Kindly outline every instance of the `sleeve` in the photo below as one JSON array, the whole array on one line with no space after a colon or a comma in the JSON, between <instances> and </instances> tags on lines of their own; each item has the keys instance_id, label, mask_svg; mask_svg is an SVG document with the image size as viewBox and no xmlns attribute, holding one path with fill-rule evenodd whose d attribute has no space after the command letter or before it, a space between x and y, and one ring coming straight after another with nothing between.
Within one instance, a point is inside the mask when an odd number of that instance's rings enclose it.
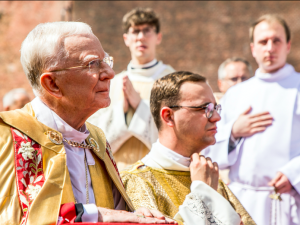
<instances>
[{"instance_id":1,"label":"sleeve","mask_svg":"<svg viewBox=\"0 0 300 225\"><path fill-rule=\"evenodd\" d=\"M158 132L150 112L149 102L145 100L141 100L141 101L131 120L131 121L128 127L125 120L125 115L123 109L123 104L121 100L112 106L104 109L101 109L91 116L87 121L91 123L102 129L104 132L108 141L110 142L111 148L113 153L117 152L124 142L125 142L132 136L134 136L140 140L150 149L153 142L155 142L158 137Z\"/></svg>"},{"instance_id":2,"label":"sleeve","mask_svg":"<svg viewBox=\"0 0 300 225\"><path fill-rule=\"evenodd\" d=\"M160 211L157 203L153 186L151 184L140 177L130 173L125 172L121 172L121 176L126 192L133 204L135 209L137 209L141 207L145 207L149 209L155 209Z\"/></svg>"},{"instance_id":3,"label":"sleeve","mask_svg":"<svg viewBox=\"0 0 300 225\"><path fill-rule=\"evenodd\" d=\"M150 111L149 101L143 100L141 100L140 104L136 110L130 123L128 129L132 135L136 137L140 140L150 149L151 149L152 142L153 143L157 140L158 136L158 132Z\"/></svg>"},{"instance_id":4,"label":"sleeve","mask_svg":"<svg viewBox=\"0 0 300 225\"><path fill-rule=\"evenodd\" d=\"M300 156L296 156L283 167L279 169L279 171L286 175L292 185L299 194L300 194Z\"/></svg>"},{"instance_id":5,"label":"sleeve","mask_svg":"<svg viewBox=\"0 0 300 225\"><path fill-rule=\"evenodd\" d=\"M213 189L201 181L194 181L191 186L191 193L187 195L183 204L179 208L179 212L175 215L174 219L182 222L187 225L193 225L195 224L200 225L213 224L236 225L240 225L241 221L240 217L235 211L228 201L224 198L217 192Z\"/></svg>"}]
</instances>

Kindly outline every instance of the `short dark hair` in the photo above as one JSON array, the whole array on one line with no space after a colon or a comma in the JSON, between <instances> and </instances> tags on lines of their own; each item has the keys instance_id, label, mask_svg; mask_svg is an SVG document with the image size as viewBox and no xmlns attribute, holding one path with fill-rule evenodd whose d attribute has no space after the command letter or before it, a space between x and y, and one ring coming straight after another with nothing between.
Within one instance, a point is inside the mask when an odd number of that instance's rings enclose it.
<instances>
[{"instance_id":1,"label":"short dark hair","mask_svg":"<svg viewBox=\"0 0 300 225\"><path fill-rule=\"evenodd\" d=\"M262 16L252 24L249 30L250 42L253 43L254 39L254 30L256 26L257 25L262 22L265 21L269 23L276 21L276 22L280 23L283 27L285 31L286 37L286 41L289 42L291 38L291 33L289 27L284 19L279 16L275 14L266 14Z\"/></svg>"},{"instance_id":2,"label":"short dark hair","mask_svg":"<svg viewBox=\"0 0 300 225\"><path fill-rule=\"evenodd\" d=\"M123 32L126 33L127 33L130 27L134 25L139 25L148 24L155 27L155 32L158 33L160 32L160 23L159 18L152 8L141 8L139 7L132 10L124 15L122 23L123 27Z\"/></svg>"},{"instance_id":3,"label":"short dark hair","mask_svg":"<svg viewBox=\"0 0 300 225\"><path fill-rule=\"evenodd\" d=\"M156 125L159 131L161 127L160 111L162 106L169 106L176 105L180 98L180 89L181 85L185 82L206 82L206 78L200 75L191 72L183 71L178 71L167 75L155 81L151 91L150 102L150 109Z\"/></svg>"}]
</instances>

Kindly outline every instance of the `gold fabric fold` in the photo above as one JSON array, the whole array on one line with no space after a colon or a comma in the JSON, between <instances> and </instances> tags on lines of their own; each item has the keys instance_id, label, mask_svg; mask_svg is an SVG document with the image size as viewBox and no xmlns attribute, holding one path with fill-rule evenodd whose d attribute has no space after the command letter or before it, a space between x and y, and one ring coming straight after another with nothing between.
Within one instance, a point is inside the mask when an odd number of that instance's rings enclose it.
<instances>
[{"instance_id":1,"label":"gold fabric fold","mask_svg":"<svg viewBox=\"0 0 300 225\"><path fill-rule=\"evenodd\" d=\"M51 131L60 134L59 132L52 129L39 122L35 117L31 106L29 102L23 109L0 113L0 176L0 223L4 225L15 225L19 224L22 216L22 212L17 189L14 164L14 155L13 142L10 127L14 127L31 138L33 140L41 145L43 165L43 170L45 177L45 183L37 195L32 204L29 212L27 225L56 224L61 203L74 202L74 197L70 178L66 163L66 155L63 143L57 144L51 142L47 135L47 131ZM87 123L87 127L90 132L90 136L99 144L100 151L92 153L95 160L95 166L89 166L96 203L98 207L114 208L114 203L111 186L111 181L113 181L125 200L130 210L134 210L133 206L113 165L106 152L106 139L102 130Z\"/></svg>"},{"instance_id":2,"label":"gold fabric fold","mask_svg":"<svg viewBox=\"0 0 300 225\"><path fill-rule=\"evenodd\" d=\"M122 172L121 170L121 175L126 191L130 198L135 208L144 207L152 209L156 209L168 216L173 218L178 211L180 205L182 205L186 197L190 192L190 187L191 183L190 172L182 171L175 171L152 168L146 166L140 161ZM254 225L256 224L238 200L226 185L219 179L219 184L218 191L224 198L228 200L235 210L236 212L240 214L244 225Z\"/></svg>"}]
</instances>

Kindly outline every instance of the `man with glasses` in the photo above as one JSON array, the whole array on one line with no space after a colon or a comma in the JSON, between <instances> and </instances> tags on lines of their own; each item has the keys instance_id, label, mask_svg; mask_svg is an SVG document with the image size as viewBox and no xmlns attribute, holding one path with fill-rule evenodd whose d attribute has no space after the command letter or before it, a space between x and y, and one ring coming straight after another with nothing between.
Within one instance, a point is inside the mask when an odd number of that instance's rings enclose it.
<instances>
[{"instance_id":1,"label":"man with glasses","mask_svg":"<svg viewBox=\"0 0 300 225\"><path fill-rule=\"evenodd\" d=\"M105 53L98 38L93 34L89 25L78 22L55 22L51 23L40 24L31 31L23 42L21 49L21 62L25 73L37 97L22 109L0 113L0 149L1 153L0 162L1 167L0 178L0 218L1 224L58 224L78 222L125 222L148 223L163 223L168 222L161 213L143 208L131 213L125 211L134 211L134 207L126 193L122 183L108 143L102 130L86 122L87 118L101 108L107 107L110 103L110 80L114 77L113 64L113 58Z\"/></svg>"},{"instance_id":2,"label":"man with glasses","mask_svg":"<svg viewBox=\"0 0 300 225\"><path fill-rule=\"evenodd\" d=\"M174 71L172 67L164 64L156 59L156 48L161 43L162 37L160 30L160 23L159 19L153 10L149 8L136 8L126 14L123 18L123 36L125 44L129 49L131 54L131 60L127 67L127 70L120 73L111 81L111 106L105 109L102 109L93 115L88 121L97 126L103 129L110 144L119 169L123 169L128 165L132 164L144 157L149 152L151 145L157 138L157 131L150 112L149 105L150 91L154 81L163 76Z\"/></svg>"},{"instance_id":3,"label":"man with glasses","mask_svg":"<svg viewBox=\"0 0 300 225\"><path fill-rule=\"evenodd\" d=\"M246 60L242 58L236 57L226 59L219 67L218 72L218 86L222 94L220 94L220 98L226 93L229 88L235 85L247 80L248 79L252 76L252 68L249 62Z\"/></svg>"},{"instance_id":4,"label":"man with glasses","mask_svg":"<svg viewBox=\"0 0 300 225\"><path fill-rule=\"evenodd\" d=\"M217 143L204 151L204 155L208 156L217 161L221 169L230 168L229 178L232 182L228 185L258 225L273 224L282 224L289 225L300 224L300 118L300 75L295 71L294 67L286 62L291 46L291 36L289 28L286 22L278 16L270 14L260 17L250 28L251 51L259 67L256 72L255 76L244 82L229 89L222 99L222 119L218 125Z\"/></svg>"},{"instance_id":5,"label":"man with glasses","mask_svg":"<svg viewBox=\"0 0 300 225\"><path fill-rule=\"evenodd\" d=\"M146 206L150 208L159 210L166 215L182 221L186 224L222 224L239 225L241 222L239 213L244 224L255 224L239 202L223 182L218 180L218 164L199 154L203 149L215 143L215 135L217 131L217 123L221 118L219 114L222 106L217 105L210 86L206 82L206 78L194 73L183 71L179 71L170 74L156 81L151 91L150 108L160 137L152 146L150 153L140 161L120 173L127 193L135 207Z\"/></svg>"}]
</instances>

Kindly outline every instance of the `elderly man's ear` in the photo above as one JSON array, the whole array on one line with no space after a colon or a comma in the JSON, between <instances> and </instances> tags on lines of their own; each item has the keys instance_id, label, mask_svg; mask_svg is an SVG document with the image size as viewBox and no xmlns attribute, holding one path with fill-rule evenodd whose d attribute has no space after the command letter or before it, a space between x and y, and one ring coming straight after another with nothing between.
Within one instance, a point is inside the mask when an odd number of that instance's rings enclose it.
<instances>
[{"instance_id":1,"label":"elderly man's ear","mask_svg":"<svg viewBox=\"0 0 300 225\"><path fill-rule=\"evenodd\" d=\"M49 94L55 97L56 98L60 98L62 97L62 93L58 85L57 84L57 79L54 73L50 72L46 73L43 73L40 78L40 82L42 86L45 90Z\"/></svg>"},{"instance_id":2,"label":"elderly man's ear","mask_svg":"<svg viewBox=\"0 0 300 225\"><path fill-rule=\"evenodd\" d=\"M167 125L169 127L173 127L175 126L174 119L174 114L173 110L168 107L163 107L160 112L160 116L163 124Z\"/></svg>"}]
</instances>

